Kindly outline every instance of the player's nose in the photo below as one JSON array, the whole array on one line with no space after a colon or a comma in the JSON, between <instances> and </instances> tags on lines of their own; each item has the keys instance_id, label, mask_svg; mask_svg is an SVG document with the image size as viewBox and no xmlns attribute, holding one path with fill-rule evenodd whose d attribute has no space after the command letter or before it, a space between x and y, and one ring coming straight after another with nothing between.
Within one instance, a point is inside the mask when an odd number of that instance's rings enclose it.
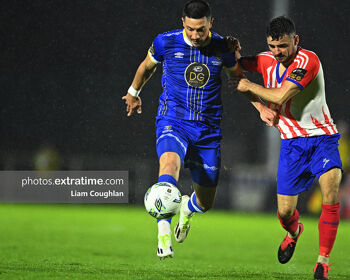
<instances>
[{"instance_id":1,"label":"player's nose","mask_svg":"<svg viewBox=\"0 0 350 280\"><path fill-rule=\"evenodd\" d=\"M277 48L275 48L275 52L276 54L280 54L281 53L281 49Z\"/></svg>"},{"instance_id":2,"label":"player's nose","mask_svg":"<svg viewBox=\"0 0 350 280\"><path fill-rule=\"evenodd\" d=\"M275 57L276 56L277 56L281 54L281 51L277 49L275 49L273 53Z\"/></svg>"},{"instance_id":3,"label":"player's nose","mask_svg":"<svg viewBox=\"0 0 350 280\"><path fill-rule=\"evenodd\" d=\"M192 39L199 39L200 37L198 33L197 32L193 32L192 37Z\"/></svg>"}]
</instances>

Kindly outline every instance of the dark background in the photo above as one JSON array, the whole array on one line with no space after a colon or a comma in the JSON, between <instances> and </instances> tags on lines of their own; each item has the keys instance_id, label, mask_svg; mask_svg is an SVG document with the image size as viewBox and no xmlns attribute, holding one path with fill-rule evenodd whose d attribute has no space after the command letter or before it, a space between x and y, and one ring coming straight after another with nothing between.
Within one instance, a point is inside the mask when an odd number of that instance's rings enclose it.
<instances>
[{"instance_id":1,"label":"dark background","mask_svg":"<svg viewBox=\"0 0 350 280\"><path fill-rule=\"evenodd\" d=\"M2 169L34 169L33 156L44 147L52 148L59 156L59 169L129 170L133 179L144 185L151 185L156 179L158 166L155 148L154 119L161 90L161 66L142 91L143 115L127 118L122 98L129 87L139 63L145 58L148 48L157 34L182 27L180 19L185 1L162 0L148 1L135 0L65 1L36 0L32 1L13 1L1 1L0 17L1 49L1 141L0 150ZM289 1L289 16L295 21L300 39L300 46L316 52L322 63L325 73L327 101L334 120L350 121L350 76L347 68L349 60L350 2L337 0L329 1L310 0L306 1ZM237 164L265 164L266 130L254 108L242 97L237 94L228 94L225 85L223 89L224 113L222 124L223 132L223 165L225 170ZM213 30L222 35L233 35L241 40L243 55L254 54L266 50L265 27L273 15L273 1L213 1L211 3L214 19ZM147 178L139 171L147 165L151 165L151 172ZM251 79L261 82L259 77L252 75Z\"/></svg>"}]
</instances>

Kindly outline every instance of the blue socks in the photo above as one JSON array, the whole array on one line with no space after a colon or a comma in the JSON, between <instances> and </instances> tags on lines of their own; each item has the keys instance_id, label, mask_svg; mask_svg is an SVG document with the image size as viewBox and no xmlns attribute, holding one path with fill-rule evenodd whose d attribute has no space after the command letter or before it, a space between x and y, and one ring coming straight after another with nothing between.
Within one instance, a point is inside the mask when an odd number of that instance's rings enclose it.
<instances>
[{"instance_id":1,"label":"blue socks","mask_svg":"<svg viewBox=\"0 0 350 280\"><path fill-rule=\"evenodd\" d=\"M203 213L206 211L198 205L195 192L193 192L191 196L187 206L190 211L193 212ZM173 176L166 174L159 176L158 182L167 182L175 186L177 185L177 181ZM166 221L170 224L172 219L171 218L167 220ZM157 219L157 223L158 222L163 220Z\"/></svg>"},{"instance_id":2,"label":"blue socks","mask_svg":"<svg viewBox=\"0 0 350 280\"><path fill-rule=\"evenodd\" d=\"M188 207L190 211L195 212L203 213L205 212L204 209L203 209L198 205L196 199L196 195L194 191L191 196L189 201L188 202Z\"/></svg>"},{"instance_id":3,"label":"blue socks","mask_svg":"<svg viewBox=\"0 0 350 280\"><path fill-rule=\"evenodd\" d=\"M166 174L162 175L158 178L158 183L161 182L166 182L171 184L175 186L177 185L177 181L173 176Z\"/></svg>"}]
</instances>

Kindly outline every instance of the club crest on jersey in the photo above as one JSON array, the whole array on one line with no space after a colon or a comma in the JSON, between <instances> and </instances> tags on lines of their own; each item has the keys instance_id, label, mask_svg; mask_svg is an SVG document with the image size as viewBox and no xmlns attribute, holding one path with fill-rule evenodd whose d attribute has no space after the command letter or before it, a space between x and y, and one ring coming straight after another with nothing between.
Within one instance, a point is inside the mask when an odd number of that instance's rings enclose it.
<instances>
[{"instance_id":1,"label":"club crest on jersey","mask_svg":"<svg viewBox=\"0 0 350 280\"><path fill-rule=\"evenodd\" d=\"M205 64L197 62L194 62L189 65L186 69L184 75L186 81L188 85L195 87L202 87L206 85L208 81L210 76L210 72L208 67Z\"/></svg>"},{"instance_id":2,"label":"club crest on jersey","mask_svg":"<svg viewBox=\"0 0 350 280\"><path fill-rule=\"evenodd\" d=\"M293 70L292 73L289 74L288 78L292 79L299 82L300 81L301 81L307 72L307 70L301 68L297 68Z\"/></svg>"}]
</instances>

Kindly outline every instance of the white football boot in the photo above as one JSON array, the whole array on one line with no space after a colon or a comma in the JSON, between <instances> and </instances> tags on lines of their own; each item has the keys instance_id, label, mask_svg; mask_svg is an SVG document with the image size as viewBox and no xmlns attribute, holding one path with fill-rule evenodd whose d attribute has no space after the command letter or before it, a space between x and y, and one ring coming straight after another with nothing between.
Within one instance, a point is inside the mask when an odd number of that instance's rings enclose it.
<instances>
[{"instance_id":1,"label":"white football boot","mask_svg":"<svg viewBox=\"0 0 350 280\"><path fill-rule=\"evenodd\" d=\"M174 257L174 252L172 246L171 232L170 223L164 220L163 221L159 221L158 226L158 241L157 256L162 260L169 257L172 258Z\"/></svg>"},{"instance_id":2,"label":"white football boot","mask_svg":"<svg viewBox=\"0 0 350 280\"><path fill-rule=\"evenodd\" d=\"M182 200L180 209L179 214L179 219L174 231L175 238L177 242L182 243L186 238L190 229L190 222L192 217L194 213L192 212L188 215L187 213L189 212L188 207L187 205L190 198L186 195L184 195L183 197L182 195Z\"/></svg>"}]
</instances>

